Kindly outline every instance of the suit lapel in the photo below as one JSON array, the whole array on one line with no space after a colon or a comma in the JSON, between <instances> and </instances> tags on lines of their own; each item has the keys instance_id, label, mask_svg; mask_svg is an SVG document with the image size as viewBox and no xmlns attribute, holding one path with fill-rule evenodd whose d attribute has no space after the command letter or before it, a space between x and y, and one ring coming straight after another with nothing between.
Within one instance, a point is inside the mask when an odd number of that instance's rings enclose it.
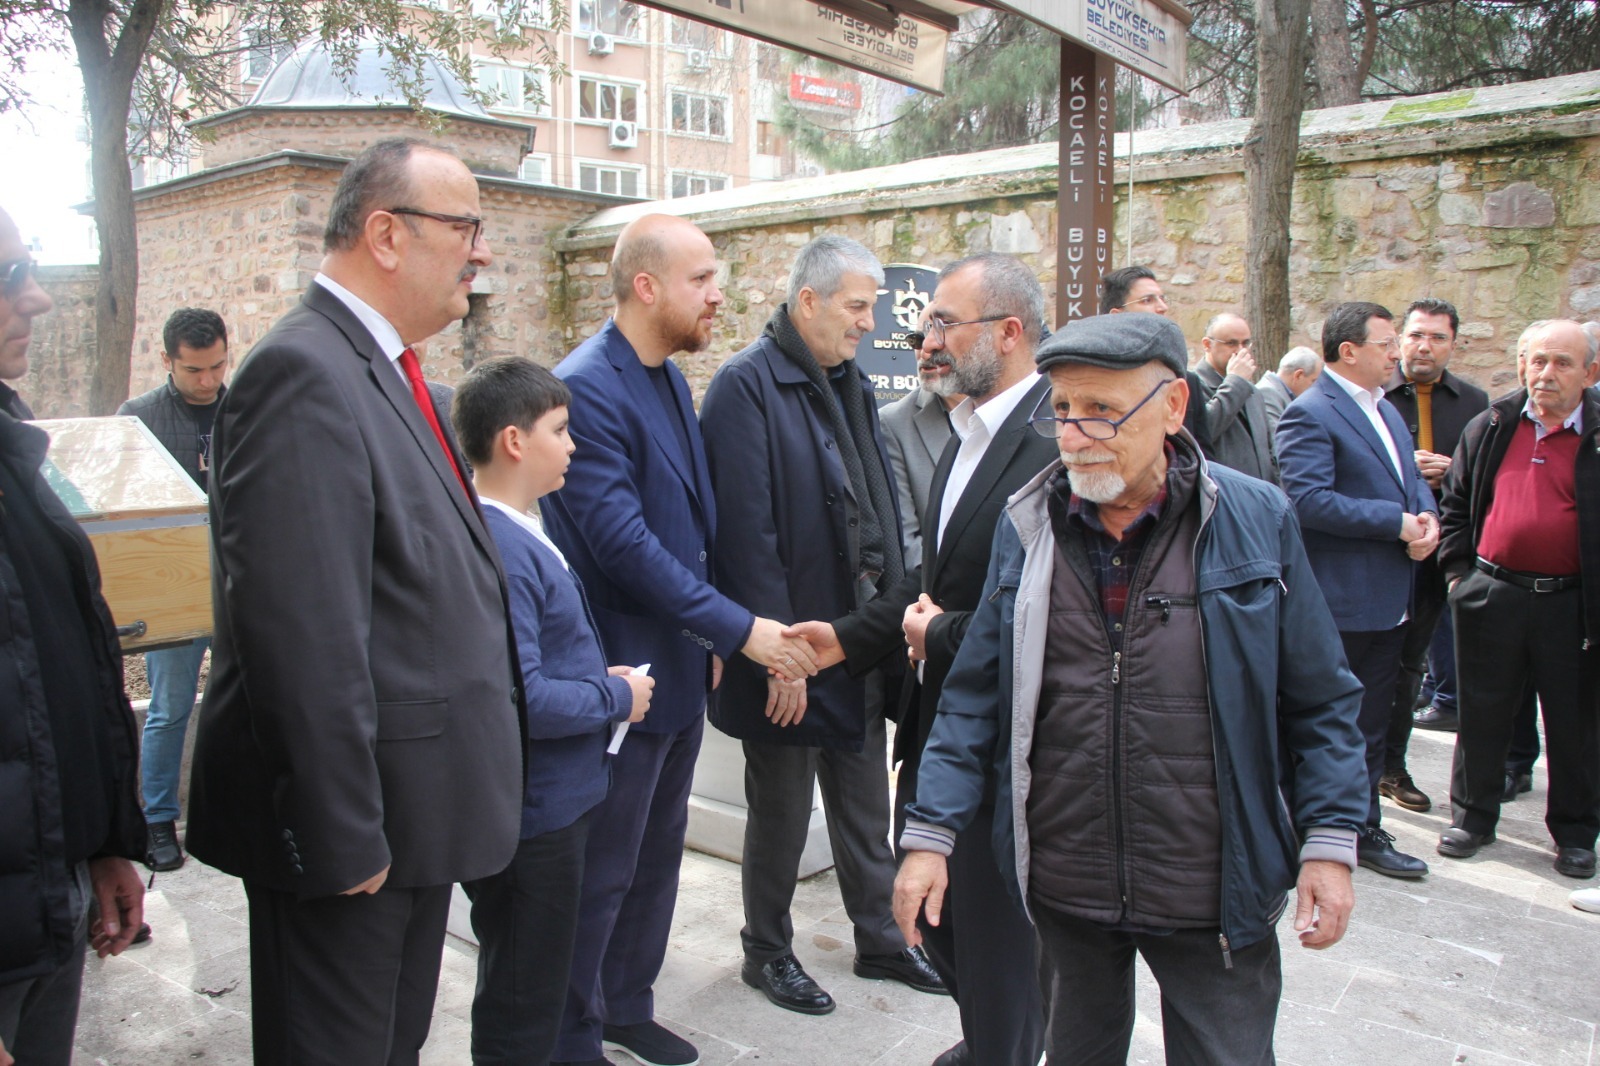
<instances>
[{"instance_id":1,"label":"suit lapel","mask_svg":"<svg viewBox=\"0 0 1600 1066\"><path fill-rule=\"evenodd\" d=\"M307 305L325 316L345 335L356 355L367 362L369 378L394 410L429 464L464 522L480 545L487 547L490 541L474 501L468 498L410 390L392 362L383 352L371 334L339 299L314 283L304 297ZM453 440L448 411L440 413L435 403L436 415L463 474L469 469Z\"/></svg>"},{"instance_id":2,"label":"suit lapel","mask_svg":"<svg viewBox=\"0 0 1600 1066\"><path fill-rule=\"evenodd\" d=\"M673 417L664 407L646 369L629 343L612 321L607 323L606 329L615 335L607 338L605 350L608 359L618 372L622 385L630 400L633 411L642 421L656 445L671 461L671 466L697 501L703 499L695 466L689 456L684 455L675 432L666 419ZM679 388L673 388L674 397L682 411L684 404ZM671 385L672 379L670 369L667 377ZM686 433L691 422L685 422Z\"/></svg>"},{"instance_id":3,"label":"suit lapel","mask_svg":"<svg viewBox=\"0 0 1600 1066\"><path fill-rule=\"evenodd\" d=\"M921 398L921 403L912 420L914 426L931 462L936 464L951 433L947 411L941 398L924 391Z\"/></svg>"},{"instance_id":4,"label":"suit lapel","mask_svg":"<svg viewBox=\"0 0 1600 1066\"><path fill-rule=\"evenodd\" d=\"M940 552L941 540L938 527L943 498L960 444L960 437L952 431L939 457L931 480L923 530L924 546L923 562L924 588L931 590Z\"/></svg>"},{"instance_id":5,"label":"suit lapel","mask_svg":"<svg viewBox=\"0 0 1600 1066\"><path fill-rule=\"evenodd\" d=\"M1404 492L1404 487L1399 474L1376 430L1357 401L1338 383L1319 377L1316 383L1330 398L1334 409L1362 438L1377 456L1382 466ZM1380 404L1380 413L1393 436L1395 428ZM1399 440L1408 434L1396 438L1396 451L1399 452ZM1324 376L1333 372L1327 370Z\"/></svg>"}]
</instances>

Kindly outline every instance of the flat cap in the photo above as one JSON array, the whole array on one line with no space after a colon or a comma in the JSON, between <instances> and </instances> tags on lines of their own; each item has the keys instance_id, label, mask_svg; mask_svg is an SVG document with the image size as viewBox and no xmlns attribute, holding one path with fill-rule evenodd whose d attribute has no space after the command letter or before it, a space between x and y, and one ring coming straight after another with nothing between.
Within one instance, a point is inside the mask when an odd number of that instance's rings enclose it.
<instances>
[{"instance_id":1,"label":"flat cap","mask_svg":"<svg viewBox=\"0 0 1600 1066\"><path fill-rule=\"evenodd\" d=\"M1037 367L1041 373L1057 365L1082 364L1116 370L1136 369L1153 360L1160 361L1181 377L1187 369L1188 353L1182 330L1167 317L1149 312L1122 312L1095 316L1066 323L1049 336L1036 350Z\"/></svg>"}]
</instances>

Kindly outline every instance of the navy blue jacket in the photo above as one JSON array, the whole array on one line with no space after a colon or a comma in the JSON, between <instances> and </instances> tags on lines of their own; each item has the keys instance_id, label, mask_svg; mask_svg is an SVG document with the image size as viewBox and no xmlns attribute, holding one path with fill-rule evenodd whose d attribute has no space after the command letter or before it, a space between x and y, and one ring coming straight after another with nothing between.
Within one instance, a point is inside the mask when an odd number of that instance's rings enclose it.
<instances>
[{"instance_id":1,"label":"navy blue jacket","mask_svg":"<svg viewBox=\"0 0 1600 1066\"><path fill-rule=\"evenodd\" d=\"M507 576L509 609L515 635L527 711L528 754L521 834L522 840L569 826L606 796L609 783L608 745L612 724L628 719L633 705L627 681L605 674L608 666L578 583L550 550L496 507L484 506L486 524L499 549Z\"/></svg>"},{"instance_id":2,"label":"navy blue jacket","mask_svg":"<svg viewBox=\"0 0 1600 1066\"><path fill-rule=\"evenodd\" d=\"M1201 527L1193 549L1212 724L1222 832L1221 930L1234 950L1270 935L1304 859L1330 859L1354 865L1355 837L1367 818L1365 747L1356 722L1362 688L1346 666L1341 644L1307 563L1293 511L1277 488L1226 468L1204 463L1194 506L1200 507ZM1032 773L1030 756L1046 649L1052 568L1058 554L1045 503L1052 466L1013 496L999 524L983 595L945 683L935 723L919 769L916 799L908 809L905 841L913 850L947 851L983 800L986 775L998 788L993 839L1003 875L1018 900L1026 905L1030 855L1028 805ZM1294 767L1286 794L1280 787L1284 759Z\"/></svg>"},{"instance_id":3,"label":"navy blue jacket","mask_svg":"<svg viewBox=\"0 0 1600 1066\"><path fill-rule=\"evenodd\" d=\"M656 680L649 716L634 729L658 733L680 732L704 712L711 679L711 654L730 661L747 640L753 624L752 613L711 587L716 515L707 465L688 387L677 367L668 360L665 368L692 450L686 457L644 365L613 320L566 357L554 371L572 390L569 431L577 447L563 488L540 503L547 530L583 582L597 629L609 656L618 664L650 663Z\"/></svg>"},{"instance_id":4,"label":"navy blue jacket","mask_svg":"<svg viewBox=\"0 0 1600 1066\"><path fill-rule=\"evenodd\" d=\"M1403 513L1437 512L1434 497L1416 466L1411 432L1388 399L1377 405L1396 447L1404 477L1398 475L1367 415L1329 372L1323 374L1283 412L1275 435L1283 489L1293 502L1304 534L1305 549L1339 630L1353 632L1387 630L1396 627L1409 607L1415 566L1400 538Z\"/></svg>"},{"instance_id":5,"label":"navy blue jacket","mask_svg":"<svg viewBox=\"0 0 1600 1066\"><path fill-rule=\"evenodd\" d=\"M855 609L860 561L858 506L838 451L827 396L765 335L719 367L703 399L701 423L721 514L717 543L717 587L761 616L785 621L840 618ZM727 664L722 685L712 698L711 723L734 738L861 751L866 726L864 684L839 666L808 681L806 714L798 724L779 728L766 719L767 674L760 665L741 656ZM880 462L891 487L894 479L880 431L870 380L861 378L876 447L862 462ZM881 516L888 551L898 551L902 540L896 514Z\"/></svg>"}]
</instances>

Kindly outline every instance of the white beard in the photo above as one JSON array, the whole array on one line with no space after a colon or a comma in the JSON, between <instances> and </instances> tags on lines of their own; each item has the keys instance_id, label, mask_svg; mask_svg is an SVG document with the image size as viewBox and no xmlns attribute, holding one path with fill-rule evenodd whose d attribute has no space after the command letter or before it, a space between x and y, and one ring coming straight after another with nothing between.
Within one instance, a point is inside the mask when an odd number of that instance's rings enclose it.
<instances>
[{"instance_id":1,"label":"white beard","mask_svg":"<svg viewBox=\"0 0 1600 1066\"><path fill-rule=\"evenodd\" d=\"M1115 473L1104 471L1078 470L1068 464L1066 468L1070 487L1074 494L1085 500L1098 504L1112 503L1126 492L1127 486L1123 478Z\"/></svg>"}]
</instances>

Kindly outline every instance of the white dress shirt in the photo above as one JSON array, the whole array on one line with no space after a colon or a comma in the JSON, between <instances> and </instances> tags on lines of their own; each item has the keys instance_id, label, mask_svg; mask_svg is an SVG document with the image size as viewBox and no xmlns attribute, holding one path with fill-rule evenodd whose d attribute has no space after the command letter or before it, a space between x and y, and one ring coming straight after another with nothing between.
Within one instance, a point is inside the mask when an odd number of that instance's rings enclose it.
<instances>
[{"instance_id":1,"label":"white dress shirt","mask_svg":"<svg viewBox=\"0 0 1600 1066\"><path fill-rule=\"evenodd\" d=\"M942 542L946 527L975 470L1000 427L1024 396L1040 378L1038 372L1031 372L1012 386L980 405L976 405L969 396L950 412L951 425L961 442L942 496L936 539Z\"/></svg>"},{"instance_id":2,"label":"white dress shirt","mask_svg":"<svg viewBox=\"0 0 1600 1066\"><path fill-rule=\"evenodd\" d=\"M397 362L407 347L395 328L378 312L356 295L323 273L318 272L313 280L342 302L370 333L409 391L411 387L404 371Z\"/></svg>"},{"instance_id":3,"label":"white dress shirt","mask_svg":"<svg viewBox=\"0 0 1600 1066\"><path fill-rule=\"evenodd\" d=\"M1395 471L1403 486L1405 481L1405 474L1396 445L1378 408L1378 404L1384 397L1383 388L1369 390L1347 379L1330 366L1333 378L1356 402L1371 423L1386 450Z\"/></svg>"}]
</instances>

